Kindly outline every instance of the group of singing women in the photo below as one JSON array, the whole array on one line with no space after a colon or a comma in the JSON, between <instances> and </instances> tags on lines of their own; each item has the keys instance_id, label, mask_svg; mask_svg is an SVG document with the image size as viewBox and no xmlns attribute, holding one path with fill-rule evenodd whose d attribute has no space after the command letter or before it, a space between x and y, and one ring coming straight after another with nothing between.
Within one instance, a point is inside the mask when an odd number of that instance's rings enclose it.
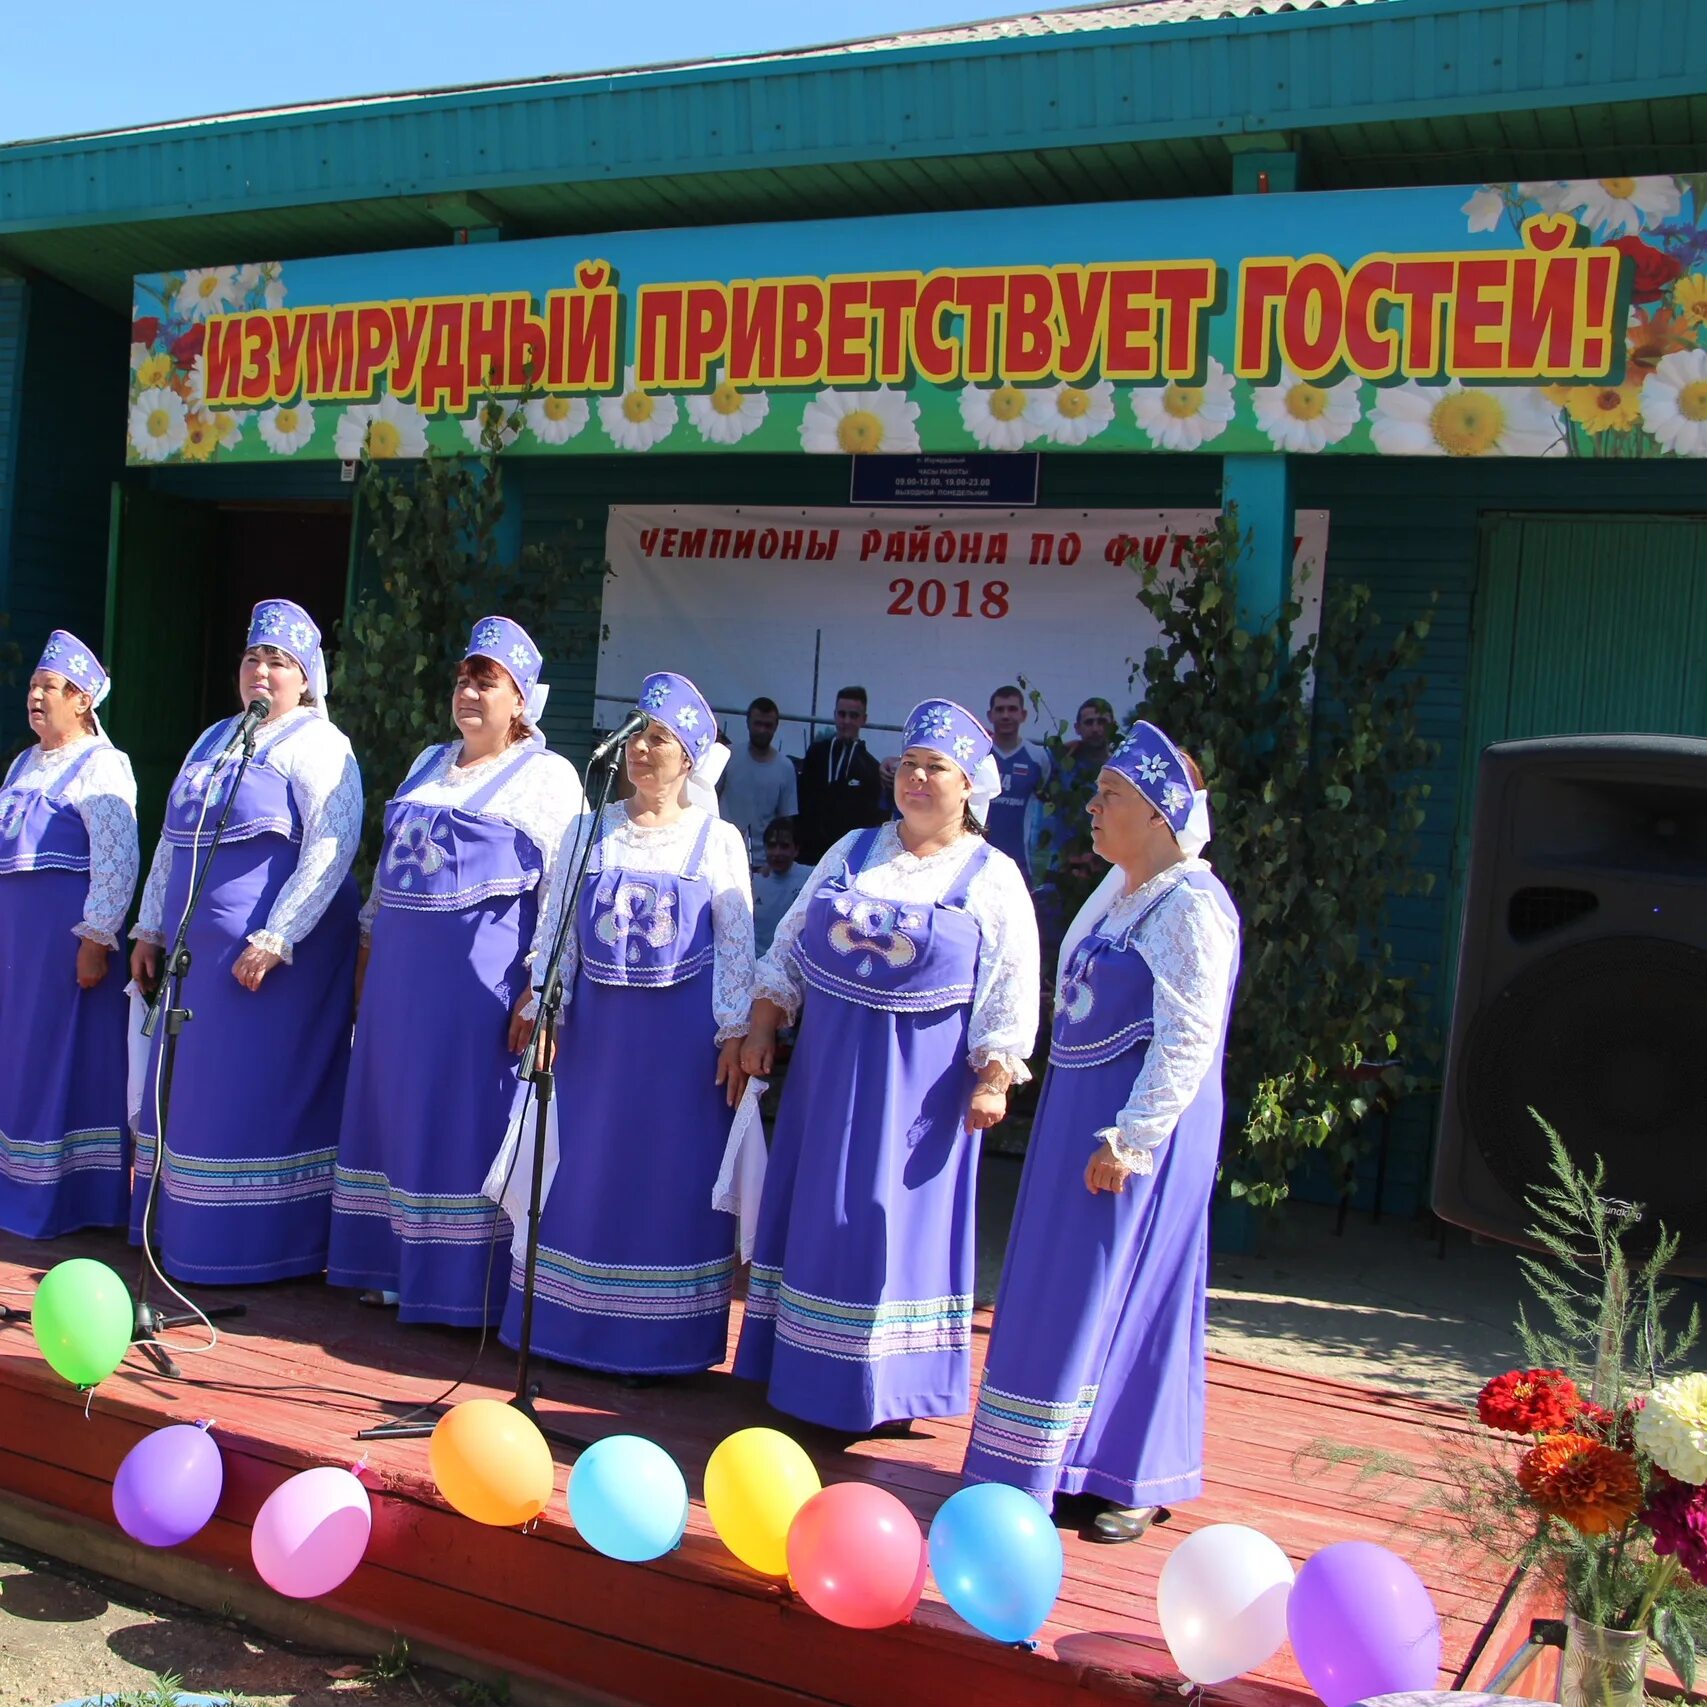
<instances>
[{"instance_id":1,"label":"group of singing women","mask_svg":"<svg viewBox=\"0 0 1707 1707\"><path fill-rule=\"evenodd\" d=\"M131 1026L116 950L139 868L134 778L96 715L110 684L90 648L56 630L30 680L26 708L36 742L10 766L0 797L0 1228L35 1239L125 1220L139 1240L145 1208L167 1273L221 1287L321 1273L411 1321L499 1325L517 1343L523 1272L491 1177L520 1130L518 1065L576 868L586 867L561 963L566 998L556 1058L561 1138L542 1218L532 1348L561 1362L638 1379L704 1371L724 1362L738 1241L713 1189L749 1078L771 1073L780 1029L798 1027L764 1180L734 1374L761 1383L778 1410L856 1436L968 1411L980 1133L1001 1121L1035 1044L1040 972L1035 914L1020 870L980 834L997 782L989 732L957 703L927 698L907 719L892 822L838 840L755 961L747 849L711 790L723 756L713 709L685 675L650 675L623 758L632 793L592 815L571 764L545 747L540 650L502 615L479 621L447 695L452 738L421 753L389 800L373 887L363 906L350 873L363 812L352 748L329 717L319 629L293 602L258 604L238 667L238 703L266 702L246 769L236 716L205 731L177 773L133 932L133 983L152 992L198 877L182 1033L165 1099L161 1026L126 1095ZM1238 957L1238 915L1206 861L1207 802L1195 764L1156 727L1138 722L1111 754L1089 811L1109 875L1068 933L1055 985L1048 1073L1030 1140L965 1467L966 1477L1100 1499L1099 1537L1132 1540L1160 1505L1201 1491L1207 1226L1222 1114L1221 1063Z\"/></svg>"}]
</instances>

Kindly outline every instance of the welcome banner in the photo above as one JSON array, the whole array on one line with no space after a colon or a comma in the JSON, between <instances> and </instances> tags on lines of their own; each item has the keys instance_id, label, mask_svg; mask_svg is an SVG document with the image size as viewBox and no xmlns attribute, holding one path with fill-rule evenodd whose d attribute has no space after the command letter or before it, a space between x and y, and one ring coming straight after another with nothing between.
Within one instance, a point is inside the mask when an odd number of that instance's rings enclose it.
<instances>
[{"instance_id":1,"label":"welcome banner","mask_svg":"<svg viewBox=\"0 0 1707 1707\"><path fill-rule=\"evenodd\" d=\"M777 700L785 720L782 746L803 753L811 718L828 725L837 688L854 682L868 688L873 729L868 744L882 756L898 748L894 728L926 694L946 694L982 714L994 687L1021 682L1042 694L1045 734L1092 695L1109 698L1123 714L1137 696L1128 678L1161 631L1138 600L1138 565L1176 575L1191 540L1213 525L1215 512L1194 510L935 510L659 505L612 507L605 538L611 573L605 588L597 686L599 723L617 722L650 672L666 668L686 671L709 697L734 739L743 739L740 712L761 693ZM1318 629L1328 535L1328 512L1302 509L1295 514L1293 586L1302 610L1294 638L1313 636Z\"/></svg>"},{"instance_id":2,"label":"welcome banner","mask_svg":"<svg viewBox=\"0 0 1707 1707\"><path fill-rule=\"evenodd\" d=\"M1436 455L1707 455L1707 178L1649 177L1004 210L578 237L314 260L186 269L136 280L127 453L133 462L408 457L500 447L531 455L1175 451Z\"/></svg>"}]
</instances>

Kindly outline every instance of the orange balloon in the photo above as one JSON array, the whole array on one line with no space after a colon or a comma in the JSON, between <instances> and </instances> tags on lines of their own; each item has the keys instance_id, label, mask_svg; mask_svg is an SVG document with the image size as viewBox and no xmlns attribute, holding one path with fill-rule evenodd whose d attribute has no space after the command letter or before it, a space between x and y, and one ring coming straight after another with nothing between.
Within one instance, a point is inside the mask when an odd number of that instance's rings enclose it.
<instances>
[{"instance_id":1,"label":"orange balloon","mask_svg":"<svg viewBox=\"0 0 1707 1707\"><path fill-rule=\"evenodd\" d=\"M517 1408L495 1400L474 1398L454 1406L435 1426L429 1445L430 1468L441 1494L457 1512L477 1522L498 1527L518 1527L537 1517L550 1504L554 1482L554 1465L548 1444L537 1426Z\"/></svg>"}]
</instances>

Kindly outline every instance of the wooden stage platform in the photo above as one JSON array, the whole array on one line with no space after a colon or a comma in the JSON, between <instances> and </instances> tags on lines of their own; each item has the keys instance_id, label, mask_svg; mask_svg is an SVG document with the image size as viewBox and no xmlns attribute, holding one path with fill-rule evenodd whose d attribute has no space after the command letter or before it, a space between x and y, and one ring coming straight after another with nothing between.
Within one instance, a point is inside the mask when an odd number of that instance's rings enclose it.
<instances>
[{"instance_id":1,"label":"wooden stage platform","mask_svg":"<svg viewBox=\"0 0 1707 1707\"><path fill-rule=\"evenodd\" d=\"M974 1702L1028 1704L1175 1699L1179 1679L1155 1623L1157 1572L1180 1537L1212 1522L1246 1522L1271 1535L1298 1563L1332 1540L1373 1539L1410 1555L1432 1589L1446 1636L1440 1687L1450 1687L1478 1653L1470 1682L1484 1681L1515 1640L1511 1617L1494 1619L1507 1583L1496 1568L1472 1569L1400 1529L1403 1512L1354 1489L1351 1470L1300 1474L1294 1454L1317 1438L1432 1456L1435 1430L1454 1426L1454 1413L1409 1398L1225 1360L1211 1360L1206 1493L1134 1546L1102 1547L1064 1529L1067 1573L1060 1600L1034 1651L1001 1646L970 1631L930 1589L910 1624L872 1633L842 1630L817 1617L782 1584L755 1576L721 1547L698 1500L707 1455L727 1433L759 1422L785 1429L811 1451L826 1481L865 1477L894 1490L925 1524L956 1485L967 1421L920 1423L916 1438L842 1446L841 1439L770 1412L753 1388L721 1371L640 1391L540 1362L541 1417L587 1439L627 1430L654 1438L680 1461L696 1499L684 1545L663 1562L622 1565L592 1552L571 1529L563 1495L574 1450L560 1447L556 1498L531 1533L485 1529L448 1510L430 1480L426 1440L356 1444L355 1431L435 1396L470 1363L473 1333L409 1327L315 1281L196 1296L203 1305L242 1298L248 1315L224 1325L214 1353L183 1358L187 1382L163 1380L136 1354L86 1402L40 1358L26 1323L0 1324L0 1501L36 1523L33 1533L100 1545L108 1572L182 1593L183 1566L128 1543L111 1518L110 1486L123 1455L143 1434L167 1422L213 1417L226 1465L225 1495L213 1522L187 1546L206 1605L219 1605L219 1582L290 1609L255 1582L247 1530L263 1498L287 1475L315 1463L366 1464L376 1521L367 1560L326 1605L367 1628L369 1654L388 1648L394 1635L578 1699L714 1704ZM0 1235L0 1303L23 1308L44 1266L72 1255L98 1256L130 1278L135 1260L117 1235L86 1234L43 1247ZM1293 1707L1313 1699L1285 1650L1259 1673L1208 1692L1235 1707ZM459 1396L509 1396L515 1360L492 1341ZM979 1313L976 1355L980 1361L989 1317Z\"/></svg>"}]
</instances>

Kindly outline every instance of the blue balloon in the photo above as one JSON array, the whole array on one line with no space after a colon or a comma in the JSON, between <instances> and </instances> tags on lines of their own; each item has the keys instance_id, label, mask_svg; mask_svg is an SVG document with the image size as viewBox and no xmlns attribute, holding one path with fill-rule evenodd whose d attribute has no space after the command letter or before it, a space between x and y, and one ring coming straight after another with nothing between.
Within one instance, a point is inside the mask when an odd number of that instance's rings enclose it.
<instances>
[{"instance_id":1,"label":"blue balloon","mask_svg":"<svg viewBox=\"0 0 1707 1707\"><path fill-rule=\"evenodd\" d=\"M688 1490L682 1472L667 1452L649 1440L633 1435L614 1435L594 1443L573 1465L567 1499L572 1524L591 1547L609 1557L628 1562L645 1562L676 1549L685 1531L689 1507Z\"/></svg>"},{"instance_id":2,"label":"blue balloon","mask_svg":"<svg viewBox=\"0 0 1707 1707\"><path fill-rule=\"evenodd\" d=\"M929 1533L929 1559L938 1587L953 1611L982 1633L1007 1644L1027 1641L1044 1624L1058 1596L1064 1572L1063 1546L1049 1515L1038 1501L1016 1488L997 1483L979 1483L962 1488L940 1507Z\"/></svg>"}]
</instances>

